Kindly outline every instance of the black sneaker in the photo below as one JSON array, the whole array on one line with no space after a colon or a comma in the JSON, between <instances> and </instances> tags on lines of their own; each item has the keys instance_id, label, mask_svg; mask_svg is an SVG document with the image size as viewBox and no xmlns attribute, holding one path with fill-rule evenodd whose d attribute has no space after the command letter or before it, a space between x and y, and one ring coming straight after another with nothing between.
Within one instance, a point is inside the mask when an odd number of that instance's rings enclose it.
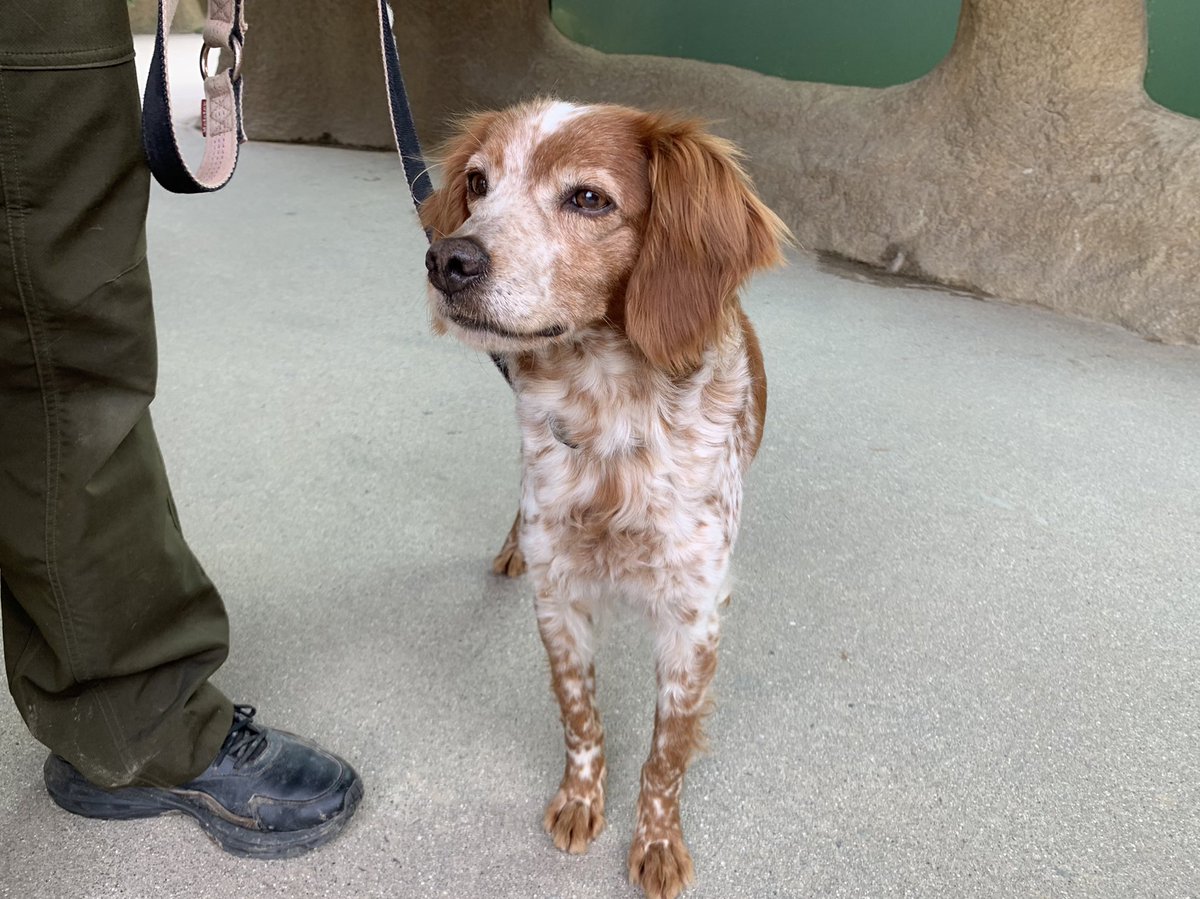
<instances>
[{"instance_id":1,"label":"black sneaker","mask_svg":"<svg viewBox=\"0 0 1200 899\"><path fill-rule=\"evenodd\" d=\"M214 762L196 779L174 788L126 787L108 791L92 784L65 760L51 753L44 766L46 788L54 801L69 812L93 818L124 819L151 817L174 811L190 814L223 849L239 857L284 858L302 854L327 842L339 833L353 814L363 794L362 780L346 761L294 735L254 723L255 708L241 705L235 707L233 725Z\"/></svg>"}]
</instances>

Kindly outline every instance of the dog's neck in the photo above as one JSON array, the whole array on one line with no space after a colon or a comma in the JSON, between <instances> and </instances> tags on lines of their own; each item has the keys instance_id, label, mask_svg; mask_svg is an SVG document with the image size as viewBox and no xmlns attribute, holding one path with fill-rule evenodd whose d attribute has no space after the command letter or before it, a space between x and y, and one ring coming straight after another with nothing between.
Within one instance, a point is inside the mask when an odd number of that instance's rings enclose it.
<instances>
[{"instance_id":1,"label":"dog's neck","mask_svg":"<svg viewBox=\"0 0 1200 899\"><path fill-rule=\"evenodd\" d=\"M686 375L673 375L650 363L624 335L602 326L576 334L572 339L533 353L518 354L508 359L517 401L517 413L528 447L556 445L606 459L636 451L650 439L693 427L715 403L722 404L738 376L737 348L730 344L711 348L698 368Z\"/></svg>"},{"instance_id":2,"label":"dog's neck","mask_svg":"<svg viewBox=\"0 0 1200 899\"><path fill-rule=\"evenodd\" d=\"M633 383L651 386L660 391L670 392L673 387L684 387L713 374L730 348L726 339L715 343L697 364L685 371L669 372L655 365L636 348L622 329L605 322L585 329L538 350L511 354L501 358L510 373L524 382L553 381L572 384L570 389L609 397L623 384ZM519 384L513 380L514 389L521 390Z\"/></svg>"}]
</instances>

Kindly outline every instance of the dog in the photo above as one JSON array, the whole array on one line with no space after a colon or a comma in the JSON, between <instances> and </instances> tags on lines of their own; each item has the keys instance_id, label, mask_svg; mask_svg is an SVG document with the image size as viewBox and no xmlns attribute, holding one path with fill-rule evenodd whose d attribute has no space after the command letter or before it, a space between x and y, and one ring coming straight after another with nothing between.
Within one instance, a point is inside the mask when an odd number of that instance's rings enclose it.
<instances>
[{"instance_id":1,"label":"dog","mask_svg":"<svg viewBox=\"0 0 1200 899\"><path fill-rule=\"evenodd\" d=\"M512 576L528 567L536 589L536 614L566 737L566 771L544 814L544 827L560 850L584 852L604 827L605 756L603 730L594 700L593 617L601 604L617 597L639 610L653 629L658 690L652 749L642 769L635 830L628 856L629 878L652 899L674 899L693 878L693 863L681 833L680 798L685 769L702 742L701 724L717 662L718 609L728 599L730 558L738 530L744 475L761 442L766 409L766 381L759 341L736 293L752 272L782 263L788 228L756 196L734 146L688 118L611 105L582 105L542 99L465 118L443 152L444 183L419 209L433 240L426 259L433 330L492 355L510 377L521 434L523 474L519 512L494 568Z\"/></svg>"}]
</instances>

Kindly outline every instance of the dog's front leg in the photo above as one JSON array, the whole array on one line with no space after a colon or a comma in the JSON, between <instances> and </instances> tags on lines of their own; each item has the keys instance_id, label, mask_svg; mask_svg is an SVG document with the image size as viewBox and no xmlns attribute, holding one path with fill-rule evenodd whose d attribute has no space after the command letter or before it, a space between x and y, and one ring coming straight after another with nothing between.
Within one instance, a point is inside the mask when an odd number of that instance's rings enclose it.
<instances>
[{"instance_id":1,"label":"dog's front leg","mask_svg":"<svg viewBox=\"0 0 1200 899\"><path fill-rule=\"evenodd\" d=\"M567 751L565 769L559 789L546 808L543 824L558 848L571 853L583 853L604 827L604 781L606 775L603 732L594 699L595 683L591 614L587 603L571 598L563 587L540 587L536 602L539 630L549 658L553 691L559 703Z\"/></svg>"},{"instance_id":2,"label":"dog's front leg","mask_svg":"<svg viewBox=\"0 0 1200 899\"><path fill-rule=\"evenodd\" d=\"M649 899L673 899L693 880L693 863L684 842L680 818L680 798L685 771L694 753L703 743L702 720L709 708L708 689L716 670L719 626L716 608L699 609L694 607L661 616L656 623L656 660L658 695L652 749L642 769L635 830L628 858L630 881L641 885Z\"/></svg>"}]
</instances>

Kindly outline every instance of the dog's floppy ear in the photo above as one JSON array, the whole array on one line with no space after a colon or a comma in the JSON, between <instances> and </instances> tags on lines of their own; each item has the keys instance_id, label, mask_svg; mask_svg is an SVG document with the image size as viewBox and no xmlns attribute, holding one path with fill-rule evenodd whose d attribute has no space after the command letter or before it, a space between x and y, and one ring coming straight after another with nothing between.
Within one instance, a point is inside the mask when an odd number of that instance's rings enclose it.
<instances>
[{"instance_id":1,"label":"dog's floppy ear","mask_svg":"<svg viewBox=\"0 0 1200 899\"><path fill-rule=\"evenodd\" d=\"M419 215L423 227L430 231L434 240L448 236L458 229L468 218L466 172L467 163L482 143L497 116L493 111L469 116L459 123L453 134L436 155L436 163L443 171L443 184L420 206Z\"/></svg>"},{"instance_id":2,"label":"dog's floppy ear","mask_svg":"<svg viewBox=\"0 0 1200 899\"><path fill-rule=\"evenodd\" d=\"M740 284L755 270L783 263L781 244L791 240L787 227L758 198L740 164L738 151L731 143L707 133L698 121L647 115L645 138L649 162L650 200L642 246L628 283L625 300L625 326L628 336L650 361L676 373L692 369L700 362L704 349L718 334L729 301Z\"/></svg>"}]
</instances>

